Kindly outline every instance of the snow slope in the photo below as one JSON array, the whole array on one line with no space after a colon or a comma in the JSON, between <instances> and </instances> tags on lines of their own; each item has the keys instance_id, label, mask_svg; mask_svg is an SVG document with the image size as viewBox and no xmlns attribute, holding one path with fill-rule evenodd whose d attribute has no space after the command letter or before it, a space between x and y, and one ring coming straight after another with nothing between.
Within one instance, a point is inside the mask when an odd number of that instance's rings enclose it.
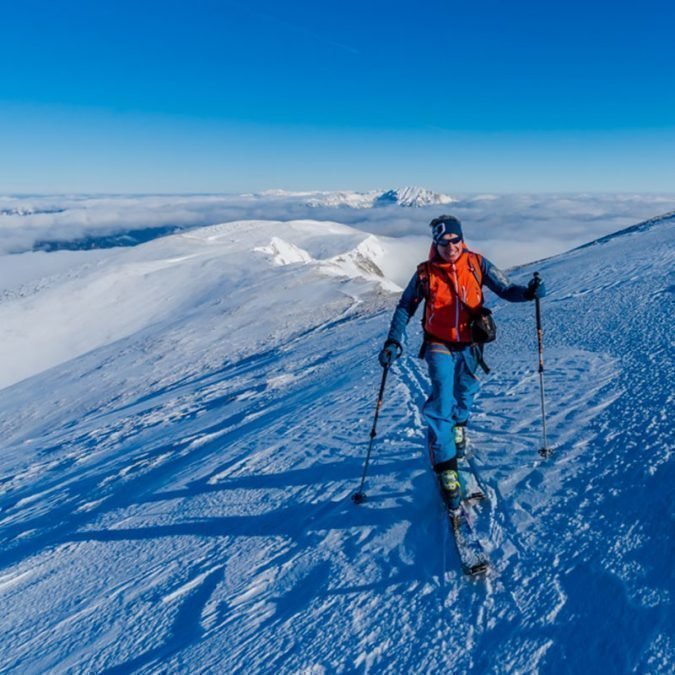
<instances>
[{"instance_id":1,"label":"snow slope","mask_svg":"<svg viewBox=\"0 0 675 675\"><path fill-rule=\"evenodd\" d=\"M423 364L416 358L418 321L411 322L407 352L391 373L366 490L370 500L358 508L349 499L360 476L381 371L375 359L398 295L386 291L387 242L338 224L236 222L193 231L117 252L28 283L32 292L7 295L0 306L2 333L0 499L2 634L0 668L3 672L509 672L670 672L675 662L672 599L672 370L673 216L537 264L551 292L543 303L549 436L556 453L548 461L539 458L540 429L533 307L493 301L500 337L485 355L494 372L485 379L471 428L471 444L492 500L475 521L491 552L494 571L484 582L469 582L457 571L426 457L419 411L428 384ZM534 268L526 266L513 276L525 282ZM52 347L43 336L56 330L62 337Z\"/></svg>"},{"instance_id":2,"label":"snow slope","mask_svg":"<svg viewBox=\"0 0 675 675\"><path fill-rule=\"evenodd\" d=\"M8 257L21 259L11 275L7 274L0 311L0 341L6 354L12 354L0 364L0 388L102 346L157 326L155 330L162 337L167 325L186 325L178 340L185 345L179 356L186 361L194 360L194 347L203 343L203 358L226 358L235 358L256 350L263 336L297 330L333 315L336 307L328 302L329 295L346 307L353 301L328 280L318 280L303 291L316 308L307 316L303 305L292 305L288 288L303 283L303 274L269 267L266 261L282 266L293 262L308 263L311 271L375 280L383 289L398 290L398 286L383 275L378 265L388 257L386 250L399 244L386 238L378 239L343 225L310 221L275 222L243 221L160 239L139 247L111 250L105 257L100 250L88 254L63 252L48 254L46 258L60 261L49 267L42 252ZM31 268L31 263L53 273L38 279L20 271ZM202 321L207 325L201 330L202 336L197 329ZM80 263L66 268L67 261Z\"/></svg>"}]
</instances>

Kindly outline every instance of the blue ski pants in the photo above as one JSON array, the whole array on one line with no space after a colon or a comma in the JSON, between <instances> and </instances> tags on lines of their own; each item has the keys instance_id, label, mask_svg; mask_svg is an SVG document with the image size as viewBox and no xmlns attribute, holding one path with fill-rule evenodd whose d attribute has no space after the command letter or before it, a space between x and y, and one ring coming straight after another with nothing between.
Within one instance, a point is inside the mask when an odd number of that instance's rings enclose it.
<instances>
[{"instance_id":1,"label":"blue ski pants","mask_svg":"<svg viewBox=\"0 0 675 675\"><path fill-rule=\"evenodd\" d=\"M478 392L480 384L477 375L478 362L470 347L455 351L451 351L442 344L432 343L427 345L425 355L432 386L431 392L422 409L423 418L428 426L431 461L434 466L454 458L456 454L453 429L456 424L466 424L475 397Z\"/></svg>"}]
</instances>

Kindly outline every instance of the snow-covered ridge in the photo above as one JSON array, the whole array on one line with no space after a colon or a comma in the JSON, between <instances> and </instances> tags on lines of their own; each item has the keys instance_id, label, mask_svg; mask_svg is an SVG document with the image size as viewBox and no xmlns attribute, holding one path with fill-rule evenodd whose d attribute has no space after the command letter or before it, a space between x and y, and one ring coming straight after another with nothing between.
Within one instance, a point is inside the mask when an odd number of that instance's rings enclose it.
<instances>
[{"instance_id":1,"label":"snow-covered ridge","mask_svg":"<svg viewBox=\"0 0 675 675\"><path fill-rule=\"evenodd\" d=\"M285 222L256 220L225 223L159 239L134 247L91 252L62 252L54 256L36 252L10 258L13 264L0 275L0 342L11 357L0 366L0 389L90 351L141 332L155 325L178 321L185 312L196 312L215 300L224 307L223 289L238 289L232 295L232 308L242 323L231 320L228 337L230 358L238 350L248 350L267 339L263 328L246 329L269 311L265 303L272 297L287 298L273 287L282 279L302 279L306 289L299 295L288 315L303 311L303 303L329 305L326 299L312 301L312 288L318 288L341 308L344 301L342 287L349 283L356 288L347 294L351 297L362 292L397 291L401 288L383 272L383 265L391 272L390 241L339 223L306 220ZM239 308L245 289L250 298L248 309ZM26 330L24 326L40 326L40 330ZM397 240L391 247L401 246Z\"/></svg>"},{"instance_id":2,"label":"snow-covered ridge","mask_svg":"<svg viewBox=\"0 0 675 675\"><path fill-rule=\"evenodd\" d=\"M389 190L381 194L374 202L374 206L396 205L406 207L419 207L437 204L448 204L457 201L449 196L441 193L437 193L420 187L405 187L403 188Z\"/></svg>"},{"instance_id":3,"label":"snow-covered ridge","mask_svg":"<svg viewBox=\"0 0 675 675\"><path fill-rule=\"evenodd\" d=\"M399 188L382 191L357 192L351 191L327 191L305 192L293 192L281 190L270 190L260 193L260 197L276 198L301 201L305 206L314 207L339 207L343 206L360 209L387 206L418 207L440 204L448 204L457 200L449 196L420 187L408 186Z\"/></svg>"},{"instance_id":4,"label":"snow-covered ridge","mask_svg":"<svg viewBox=\"0 0 675 675\"><path fill-rule=\"evenodd\" d=\"M264 253L272 257L273 264L278 265L286 265L296 263L307 263L313 260L309 253L295 245L273 235L268 245L254 248L254 250Z\"/></svg>"},{"instance_id":5,"label":"snow-covered ridge","mask_svg":"<svg viewBox=\"0 0 675 675\"><path fill-rule=\"evenodd\" d=\"M387 257L387 253L380 239L371 234L354 249L329 260L321 266L322 271L332 274L342 275L354 278L362 277L369 280L377 281L384 289L394 292L402 290L394 282L386 278L381 266L383 260Z\"/></svg>"},{"instance_id":6,"label":"snow-covered ridge","mask_svg":"<svg viewBox=\"0 0 675 675\"><path fill-rule=\"evenodd\" d=\"M252 196L265 199L279 199L290 202L298 202L305 206L314 207L336 207L345 206L358 209L372 207L374 200L382 193L375 191L364 192L348 191L288 191L280 189L271 189Z\"/></svg>"},{"instance_id":7,"label":"snow-covered ridge","mask_svg":"<svg viewBox=\"0 0 675 675\"><path fill-rule=\"evenodd\" d=\"M270 255L273 265L307 264L314 265L318 271L334 276L345 276L353 279L360 278L378 283L383 289L394 292L402 290L397 284L386 277L381 267L388 254L386 248L378 237L369 234L355 247L335 255L324 258L314 258L308 251L293 243L274 235L268 245L255 247L254 251ZM317 223L319 230L321 224Z\"/></svg>"},{"instance_id":8,"label":"snow-covered ridge","mask_svg":"<svg viewBox=\"0 0 675 675\"><path fill-rule=\"evenodd\" d=\"M603 244L616 238L632 234L645 232L653 228L675 221L675 210L641 222L637 224L623 229L592 241L577 248L582 249L592 246Z\"/></svg>"}]
</instances>

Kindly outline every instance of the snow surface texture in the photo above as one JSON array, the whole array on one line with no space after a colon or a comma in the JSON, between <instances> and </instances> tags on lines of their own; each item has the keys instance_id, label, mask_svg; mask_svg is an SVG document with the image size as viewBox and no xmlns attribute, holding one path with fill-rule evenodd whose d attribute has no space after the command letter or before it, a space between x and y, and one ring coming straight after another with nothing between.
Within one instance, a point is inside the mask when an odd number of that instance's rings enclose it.
<instances>
[{"instance_id":1,"label":"snow surface texture","mask_svg":"<svg viewBox=\"0 0 675 675\"><path fill-rule=\"evenodd\" d=\"M397 298L384 278L389 242L336 223L239 221L168 237L130 249L72 254L53 263L45 279L25 278L0 303L3 347L2 377L16 382L0 391L0 508L2 633L0 671L15 673L72 672L480 672L513 673L672 672L675 662L672 596L672 364L670 360L675 216L537 264L549 290L543 309L549 438L555 454L547 460L540 459L540 415L533 304L511 305L492 299L500 338L485 353L494 372L484 380L470 430L470 444L491 499L479 509L476 524L489 549L494 569L485 581L469 581L458 571L425 452L419 411L428 383L424 365L415 356L419 342L417 321L411 322L406 352L390 375L366 488L368 501L357 508L349 499L360 477L381 371L376 359ZM60 330L59 347L37 334ZM525 282L535 268L528 266L513 276Z\"/></svg>"}]
</instances>

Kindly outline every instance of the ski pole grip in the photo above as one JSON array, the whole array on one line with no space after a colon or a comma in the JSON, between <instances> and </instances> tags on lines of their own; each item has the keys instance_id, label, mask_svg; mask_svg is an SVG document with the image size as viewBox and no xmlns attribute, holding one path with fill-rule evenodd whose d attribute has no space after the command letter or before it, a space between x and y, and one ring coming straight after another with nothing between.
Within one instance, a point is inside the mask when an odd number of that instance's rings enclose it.
<instances>
[{"instance_id":1,"label":"ski pole grip","mask_svg":"<svg viewBox=\"0 0 675 675\"><path fill-rule=\"evenodd\" d=\"M541 321L540 299L536 295L534 296L535 304L536 324L538 333L541 333L542 328ZM534 289L538 288L541 283L541 279L538 272L533 272ZM539 335L540 341L542 337Z\"/></svg>"},{"instance_id":2,"label":"ski pole grip","mask_svg":"<svg viewBox=\"0 0 675 675\"><path fill-rule=\"evenodd\" d=\"M534 272L533 275L532 283L534 290L538 289L541 284L541 278L539 272Z\"/></svg>"}]
</instances>

